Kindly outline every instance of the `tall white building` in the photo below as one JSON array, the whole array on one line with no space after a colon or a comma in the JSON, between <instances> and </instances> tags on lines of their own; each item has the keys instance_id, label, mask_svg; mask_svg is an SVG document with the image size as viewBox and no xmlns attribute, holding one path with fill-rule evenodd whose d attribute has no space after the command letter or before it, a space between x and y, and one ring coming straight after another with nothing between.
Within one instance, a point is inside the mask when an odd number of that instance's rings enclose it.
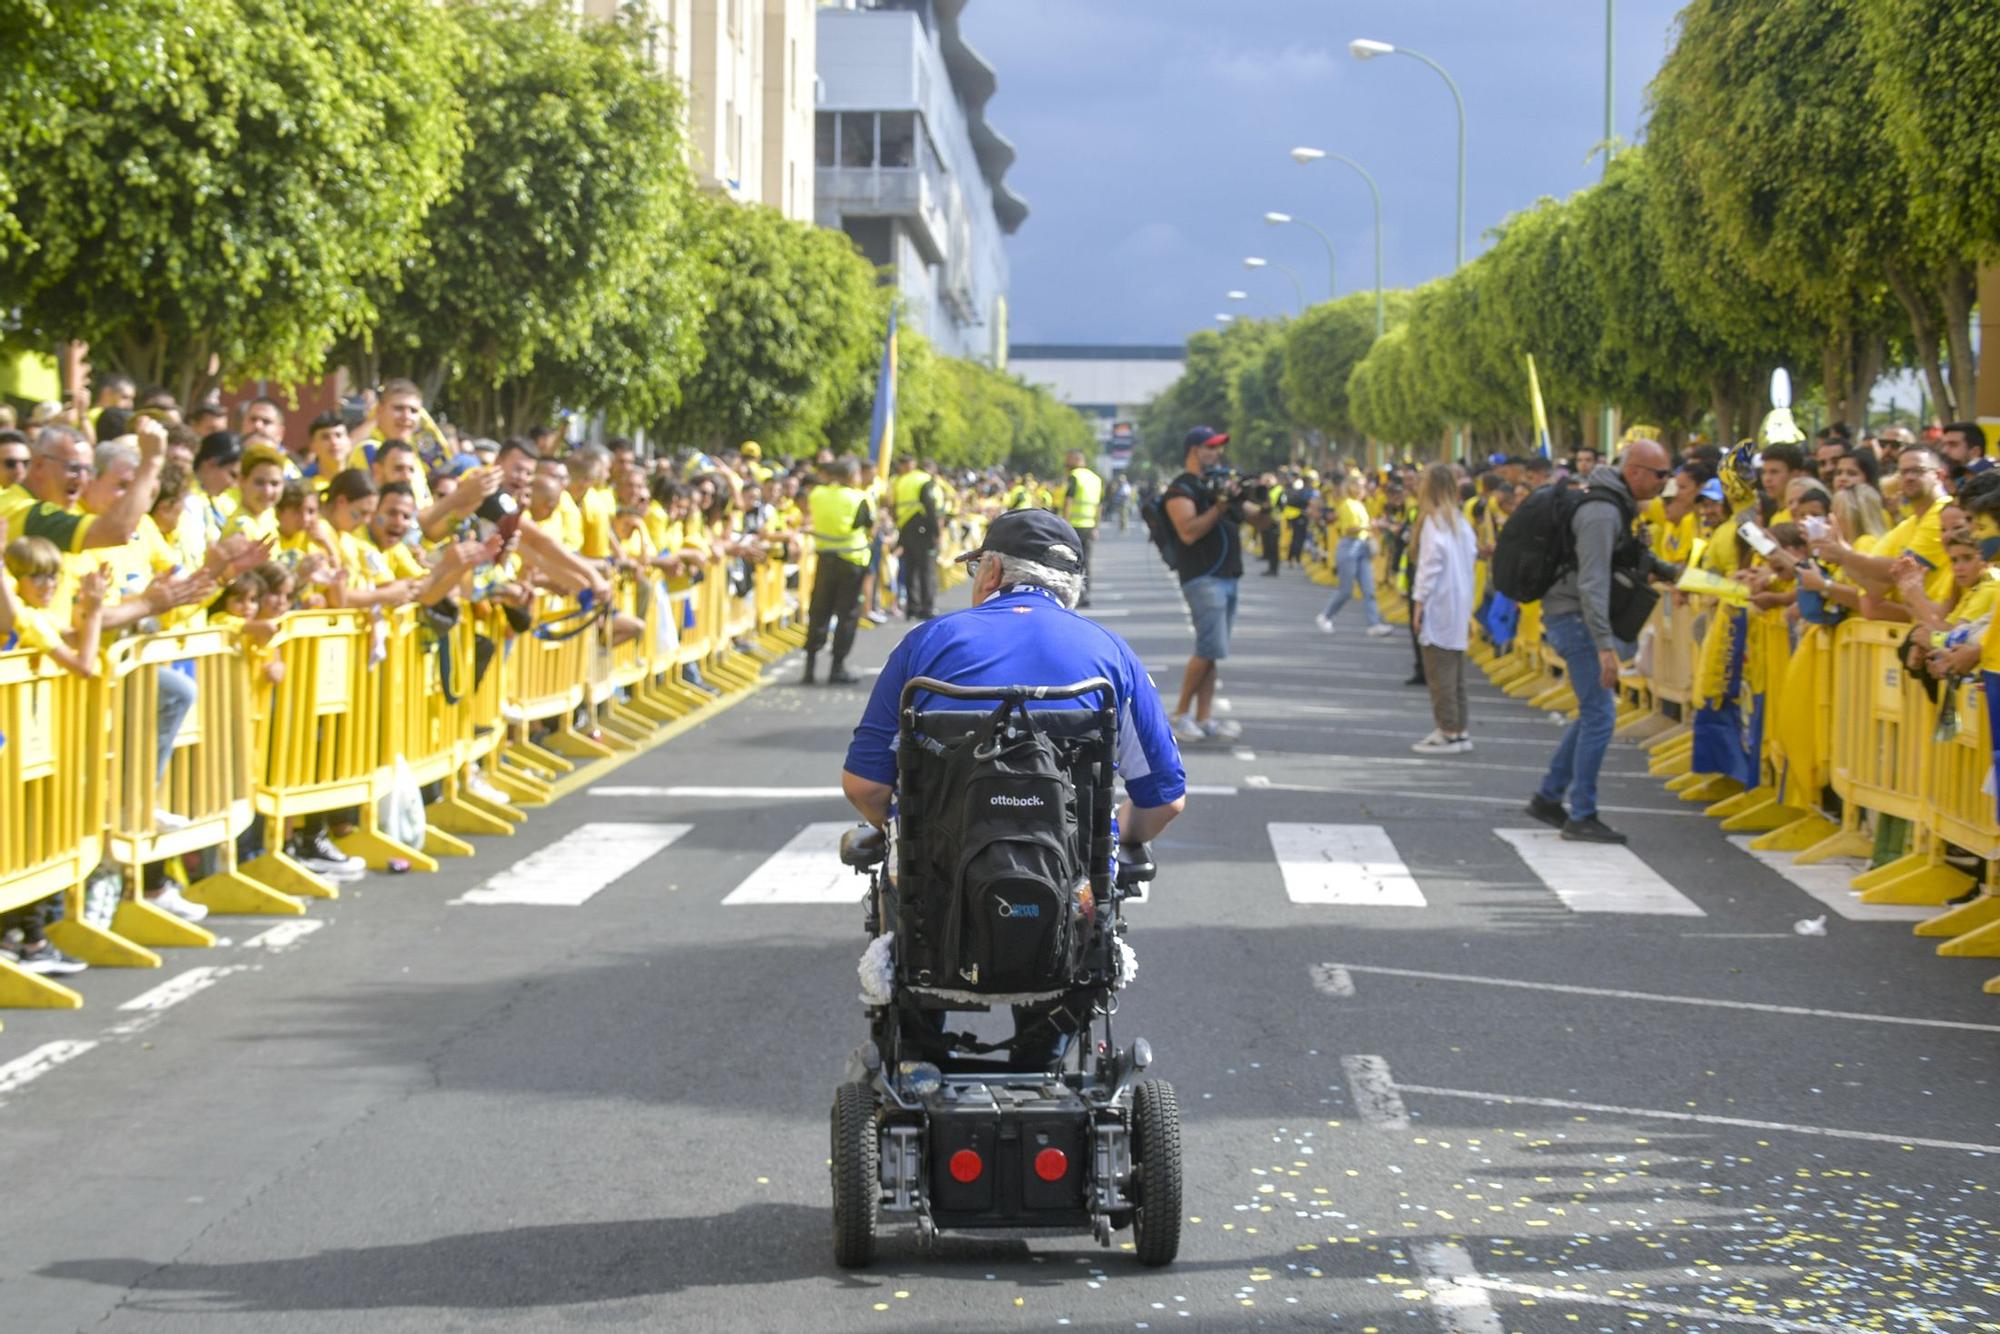
<instances>
[{"instance_id":1,"label":"tall white building","mask_svg":"<svg viewBox=\"0 0 2000 1334\"><path fill-rule=\"evenodd\" d=\"M965 42L957 21L968 0L828 0L818 12L819 101L815 136L816 186L815 216L821 225L845 230L873 263L887 268L913 322L945 354L1005 366L1007 263L1002 241L1026 219L1028 208L1003 182L1016 151L984 118L983 109L997 87L995 71Z\"/></svg>"},{"instance_id":2,"label":"tall white building","mask_svg":"<svg viewBox=\"0 0 2000 1334\"><path fill-rule=\"evenodd\" d=\"M692 163L703 185L743 202L768 204L796 221L811 221L814 216L812 148L816 51L815 0L643 0L657 29L654 62L685 89ZM579 0L585 14L606 18L622 9L627 0Z\"/></svg>"}]
</instances>

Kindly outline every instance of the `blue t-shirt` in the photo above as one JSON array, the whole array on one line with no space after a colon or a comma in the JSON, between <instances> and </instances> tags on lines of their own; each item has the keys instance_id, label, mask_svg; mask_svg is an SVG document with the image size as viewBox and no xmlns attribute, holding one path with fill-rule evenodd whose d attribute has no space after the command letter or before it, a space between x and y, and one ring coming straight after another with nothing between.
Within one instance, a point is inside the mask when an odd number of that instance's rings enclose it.
<instances>
[{"instance_id":1,"label":"blue t-shirt","mask_svg":"<svg viewBox=\"0 0 2000 1334\"><path fill-rule=\"evenodd\" d=\"M1185 793L1185 772L1167 715L1156 689L1129 645L1102 626L1063 607L1053 595L1035 586L1018 585L973 608L948 614L912 629L893 651L876 683L847 753L844 769L868 780L893 785L897 772L895 748L902 691L908 679L926 676L962 685L1064 685L1100 675L1112 683L1118 704L1117 768L1136 807L1151 808L1169 804ZM915 701L920 709L992 710L998 701L949 699L924 693ZM1102 700L1093 695L1074 700L1049 700L1032 707L1098 707Z\"/></svg>"}]
</instances>

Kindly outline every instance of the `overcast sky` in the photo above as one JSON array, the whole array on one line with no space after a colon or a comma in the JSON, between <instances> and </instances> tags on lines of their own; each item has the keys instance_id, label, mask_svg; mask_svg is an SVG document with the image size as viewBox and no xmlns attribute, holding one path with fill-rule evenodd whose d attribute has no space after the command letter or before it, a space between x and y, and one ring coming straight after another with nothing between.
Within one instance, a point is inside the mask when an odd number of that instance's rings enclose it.
<instances>
[{"instance_id":1,"label":"overcast sky","mask_svg":"<svg viewBox=\"0 0 2000 1334\"><path fill-rule=\"evenodd\" d=\"M1334 239L1340 293L1373 287L1372 221L1366 185L1350 169L1328 161L1300 168L1287 155L1299 143L1349 154L1373 172L1383 192L1385 285L1410 286L1448 271L1453 262L1455 122L1449 91L1434 72L1404 55L1359 62L1346 52L1349 38L1368 37L1419 49L1449 68L1466 98L1468 131L1467 256L1485 249L1484 230L1543 195L1565 196L1595 180L1603 113L1604 7L1600 0L972 0L961 20L967 36L999 73L987 119L1020 150L1007 180L1033 210L1009 245L1012 342L1176 343L1229 306L1225 291L1247 289L1253 314L1292 310L1294 287L1281 273L1245 271L1242 257L1262 254L1297 271L1310 301L1324 299L1329 274L1325 246L1303 227L1264 225L1267 209L1312 220ZM1646 86L1665 57L1680 0L1617 0L1616 131L1625 140L1636 138Z\"/></svg>"}]
</instances>

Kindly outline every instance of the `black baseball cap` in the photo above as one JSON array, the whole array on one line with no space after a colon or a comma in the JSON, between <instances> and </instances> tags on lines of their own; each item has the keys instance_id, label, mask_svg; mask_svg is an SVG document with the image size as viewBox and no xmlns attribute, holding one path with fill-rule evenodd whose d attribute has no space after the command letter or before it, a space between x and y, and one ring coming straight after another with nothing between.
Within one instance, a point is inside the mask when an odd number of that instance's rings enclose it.
<instances>
[{"instance_id":1,"label":"black baseball cap","mask_svg":"<svg viewBox=\"0 0 2000 1334\"><path fill-rule=\"evenodd\" d=\"M963 562L969 562L984 554L995 553L1035 562L1065 573L1081 573L1083 569L1081 554L1082 543L1074 527L1058 515L1048 510L1024 509L1003 513L990 522L982 546L958 558Z\"/></svg>"},{"instance_id":2,"label":"black baseball cap","mask_svg":"<svg viewBox=\"0 0 2000 1334\"><path fill-rule=\"evenodd\" d=\"M1218 432L1206 425L1193 427L1184 435L1184 451L1200 446L1217 446L1226 445L1231 438L1226 432Z\"/></svg>"}]
</instances>

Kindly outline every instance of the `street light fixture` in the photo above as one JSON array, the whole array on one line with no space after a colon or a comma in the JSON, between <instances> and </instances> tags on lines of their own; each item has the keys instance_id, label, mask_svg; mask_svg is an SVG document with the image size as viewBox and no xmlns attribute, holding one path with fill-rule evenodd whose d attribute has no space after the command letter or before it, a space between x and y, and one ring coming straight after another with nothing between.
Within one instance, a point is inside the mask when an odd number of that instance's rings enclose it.
<instances>
[{"instance_id":1,"label":"street light fixture","mask_svg":"<svg viewBox=\"0 0 2000 1334\"><path fill-rule=\"evenodd\" d=\"M1256 270L1269 267L1285 274L1291 281L1294 286L1298 302L1299 313L1303 314L1306 303L1303 284L1296 272L1284 265L1262 257L1253 256L1244 258L1243 264L1247 269Z\"/></svg>"},{"instance_id":2,"label":"street light fixture","mask_svg":"<svg viewBox=\"0 0 2000 1334\"><path fill-rule=\"evenodd\" d=\"M1465 217L1466 120L1463 100L1458 86L1443 66L1430 57L1413 49L1370 39L1356 39L1349 43L1350 53L1358 60L1367 61L1382 55L1403 54L1426 64L1443 78L1454 99L1458 120L1457 193L1457 230L1455 267L1462 267L1464 259Z\"/></svg>"},{"instance_id":3,"label":"street light fixture","mask_svg":"<svg viewBox=\"0 0 2000 1334\"><path fill-rule=\"evenodd\" d=\"M1324 244L1328 254L1329 270L1329 300L1337 295L1335 248L1330 238L1322 229L1310 222L1282 212L1270 211L1262 215L1266 224L1276 226L1291 224L1299 225L1313 232Z\"/></svg>"},{"instance_id":4,"label":"street light fixture","mask_svg":"<svg viewBox=\"0 0 2000 1334\"><path fill-rule=\"evenodd\" d=\"M1312 147L1300 146L1290 150L1290 156L1302 166L1325 159L1341 162L1356 171L1368 185L1373 203L1374 223L1374 259L1376 302L1376 335L1379 339L1385 333L1385 315L1382 235L1382 207L1379 187L1370 173L1352 158Z\"/></svg>"}]
</instances>

